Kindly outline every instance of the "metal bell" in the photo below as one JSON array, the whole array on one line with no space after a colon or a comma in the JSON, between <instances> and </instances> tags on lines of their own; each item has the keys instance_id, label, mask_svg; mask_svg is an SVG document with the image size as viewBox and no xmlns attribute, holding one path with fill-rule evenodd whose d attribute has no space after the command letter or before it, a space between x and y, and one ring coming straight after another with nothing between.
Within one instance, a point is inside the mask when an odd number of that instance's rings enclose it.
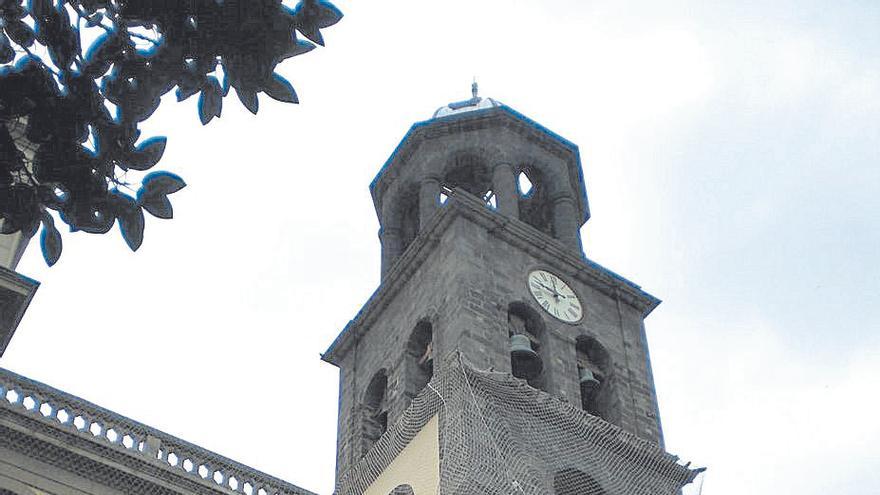
<instances>
[{"instance_id":1,"label":"metal bell","mask_svg":"<svg viewBox=\"0 0 880 495\"><path fill-rule=\"evenodd\" d=\"M579 368L579 380L580 386L588 392L595 391L599 387L601 383L594 375L590 369L586 368Z\"/></svg>"},{"instance_id":2,"label":"metal bell","mask_svg":"<svg viewBox=\"0 0 880 495\"><path fill-rule=\"evenodd\" d=\"M510 336L510 349L512 361L513 374L520 378L531 379L540 375L543 368L543 364L541 359L536 352L532 349L530 340L528 336L520 334L514 334Z\"/></svg>"}]
</instances>

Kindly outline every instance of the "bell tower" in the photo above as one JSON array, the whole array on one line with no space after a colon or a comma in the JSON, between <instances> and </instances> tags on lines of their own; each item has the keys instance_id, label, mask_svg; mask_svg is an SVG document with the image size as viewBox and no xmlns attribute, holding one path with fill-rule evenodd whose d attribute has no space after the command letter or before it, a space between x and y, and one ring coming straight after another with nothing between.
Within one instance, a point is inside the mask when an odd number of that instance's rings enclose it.
<instances>
[{"instance_id":1,"label":"bell tower","mask_svg":"<svg viewBox=\"0 0 880 495\"><path fill-rule=\"evenodd\" d=\"M561 400L578 410L660 448L662 436L643 320L660 302L633 283L584 257L579 229L591 218L577 146L498 101L479 97L474 84L472 98L441 107L430 119L413 125L369 186L381 228L381 285L322 357L341 369L337 456L337 479L368 454L391 426L400 420L413 401L456 352L476 369L512 375L538 393Z\"/></svg>"}]
</instances>

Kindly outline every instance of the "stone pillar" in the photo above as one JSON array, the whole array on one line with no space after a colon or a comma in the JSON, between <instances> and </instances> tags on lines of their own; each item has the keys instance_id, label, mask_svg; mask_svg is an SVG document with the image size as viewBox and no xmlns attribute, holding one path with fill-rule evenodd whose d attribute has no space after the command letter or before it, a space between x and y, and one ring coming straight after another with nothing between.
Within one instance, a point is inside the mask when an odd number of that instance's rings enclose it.
<instances>
[{"instance_id":1,"label":"stone pillar","mask_svg":"<svg viewBox=\"0 0 880 495\"><path fill-rule=\"evenodd\" d=\"M512 218L519 219L518 200L518 192L515 178L512 166L508 163L497 163L493 170L493 189L496 199L498 212Z\"/></svg>"},{"instance_id":2,"label":"stone pillar","mask_svg":"<svg viewBox=\"0 0 880 495\"><path fill-rule=\"evenodd\" d=\"M558 195L553 200L553 214L554 236L566 245L582 254L582 249L579 230L579 226L577 210L574 199L569 195Z\"/></svg>"},{"instance_id":3,"label":"stone pillar","mask_svg":"<svg viewBox=\"0 0 880 495\"><path fill-rule=\"evenodd\" d=\"M397 209L392 203L391 198L386 198L386 202L383 204L382 211L381 227L379 233L381 245L381 275L383 279L401 254L401 237L400 220Z\"/></svg>"},{"instance_id":4,"label":"stone pillar","mask_svg":"<svg viewBox=\"0 0 880 495\"><path fill-rule=\"evenodd\" d=\"M379 233L382 251L381 268L381 275L383 280L387 273L399 257L401 248L400 229L395 227L382 227Z\"/></svg>"},{"instance_id":5,"label":"stone pillar","mask_svg":"<svg viewBox=\"0 0 880 495\"><path fill-rule=\"evenodd\" d=\"M439 177L433 176L427 176L422 181L420 185L419 196L419 231L423 230L430 220L434 215L439 207L440 195L440 181Z\"/></svg>"}]
</instances>

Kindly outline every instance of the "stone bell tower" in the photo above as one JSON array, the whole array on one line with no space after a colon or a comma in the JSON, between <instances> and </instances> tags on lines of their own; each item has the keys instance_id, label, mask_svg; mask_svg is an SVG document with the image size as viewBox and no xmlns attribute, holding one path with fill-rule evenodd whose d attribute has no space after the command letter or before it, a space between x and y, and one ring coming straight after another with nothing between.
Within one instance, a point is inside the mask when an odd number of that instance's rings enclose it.
<instances>
[{"instance_id":1,"label":"stone bell tower","mask_svg":"<svg viewBox=\"0 0 880 495\"><path fill-rule=\"evenodd\" d=\"M322 357L341 369L337 457L338 479L363 458L406 410L455 350L477 369L511 373L541 392L661 448L662 436L643 320L660 302L633 283L584 257L579 230L591 216L577 146L498 101L479 97L474 84L473 98L439 108L430 119L413 125L369 186L380 223L382 284Z\"/></svg>"}]
</instances>

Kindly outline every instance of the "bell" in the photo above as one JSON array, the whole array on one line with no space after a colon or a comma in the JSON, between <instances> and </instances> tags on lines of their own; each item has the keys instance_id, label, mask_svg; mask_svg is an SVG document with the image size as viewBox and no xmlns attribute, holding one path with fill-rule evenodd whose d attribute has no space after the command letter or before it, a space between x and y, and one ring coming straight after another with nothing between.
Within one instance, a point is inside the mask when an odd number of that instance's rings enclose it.
<instances>
[{"instance_id":1,"label":"bell","mask_svg":"<svg viewBox=\"0 0 880 495\"><path fill-rule=\"evenodd\" d=\"M512 361L513 374L517 377L529 380L534 378L540 375L543 368L542 360L532 348L528 336L520 334L514 334L510 336L510 349Z\"/></svg>"},{"instance_id":2,"label":"bell","mask_svg":"<svg viewBox=\"0 0 880 495\"><path fill-rule=\"evenodd\" d=\"M600 382L594 375L590 369L586 368L579 368L579 381L581 388L585 389L589 393L595 391L600 386Z\"/></svg>"}]
</instances>

